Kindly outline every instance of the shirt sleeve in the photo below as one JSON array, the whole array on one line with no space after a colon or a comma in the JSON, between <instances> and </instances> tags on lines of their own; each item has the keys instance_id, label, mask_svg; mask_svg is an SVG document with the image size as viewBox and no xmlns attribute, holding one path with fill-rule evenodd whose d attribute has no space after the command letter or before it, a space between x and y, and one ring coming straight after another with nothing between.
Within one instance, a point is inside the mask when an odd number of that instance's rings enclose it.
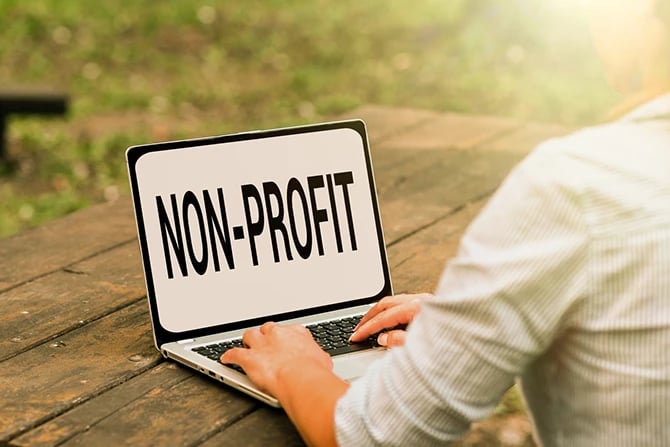
<instances>
[{"instance_id":1,"label":"shirt sleeve","mask_svg":"<svg viewBox=\"0 0 670 447\"><path fill-rule=\"evenodd\" d=\"M336 434L339 445L441 445L461 437L468 429L471 422L485 417L493 410L504 393L531 362L545 351L569 321L572 310L585 293L589 238L585 216L581 208L579 189L571 178L574 170L571 161L551 143L537 149L512 172L464 234L457 255L447 265L433 300L427 301L409 329L405 345L394 349L372 366L365 376L353 383L349 390L338 402L335 416Z\"/></svg>"}]
</instances>

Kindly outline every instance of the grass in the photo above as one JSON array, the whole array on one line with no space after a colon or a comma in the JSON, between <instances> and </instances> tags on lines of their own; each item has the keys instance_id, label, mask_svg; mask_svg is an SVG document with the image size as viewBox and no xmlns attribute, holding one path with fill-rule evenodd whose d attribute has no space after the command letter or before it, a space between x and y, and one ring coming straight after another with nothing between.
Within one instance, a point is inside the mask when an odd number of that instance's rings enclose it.
<instances>
[{"instance_id":1,"label":"grass","mask_svg":"<svg viewBox=\"0 0 670 447\"><path fill-rule=\"evenodd\" d=\"M4 45L0 46L0 84L52 84L66 89L73 98L68 119L12 118L10 125L10 155L14 163L5 165L0 174L0 238L98 201L112 199L128 191L123 152L130 144L319 121L366 103L499 115L583 125L597 120L616 99L607 88L591 47L584 22L560 1L500 0L418 0L411 2L328 0L305 2L294 0L247 0L243 2L198 2L190 0L116 2L75 0L1 0L0 25Z\"/></svg>"}]
</instances>

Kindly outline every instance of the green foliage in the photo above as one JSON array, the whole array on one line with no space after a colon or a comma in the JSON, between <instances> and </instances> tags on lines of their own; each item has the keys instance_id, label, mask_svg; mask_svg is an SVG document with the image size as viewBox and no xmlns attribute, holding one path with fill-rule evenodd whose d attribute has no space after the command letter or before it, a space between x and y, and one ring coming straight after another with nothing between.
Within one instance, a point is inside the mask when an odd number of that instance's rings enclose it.
<instances>
[{"instance_id":1,"label":"green foliage","mask_svg":"<svg viewBox=\"0 0 670 447\"><path fill-rule=\"evenodd\" d=\"M181 138L318 121L366 103L511 116L576 124L594 122L615 99L606 87L581 18L557 0L418 0L411 2L337 0L253 0L222 2L165 1L1 0L0 23L4 45L0 45L0 84L32 83L62 86L74 99L68 120L14 119L10 128L11 155L18 165L14 172L0 177L0 237L108 196L110 189L127 190L124 150L130 144L172 138Z\"/></svg>"},{"instance_id":2,"label":"green foliage","mask_svg":"<svg viewBox=\"0 0 670 447\"><path fill-rule=\"evenodd\" d=\"M515 413L521 413L525 411L525 407L522 395L517 385L514 385L506 392L494 412L497 416L502 416Z\"/></svg>"}]
</instances>

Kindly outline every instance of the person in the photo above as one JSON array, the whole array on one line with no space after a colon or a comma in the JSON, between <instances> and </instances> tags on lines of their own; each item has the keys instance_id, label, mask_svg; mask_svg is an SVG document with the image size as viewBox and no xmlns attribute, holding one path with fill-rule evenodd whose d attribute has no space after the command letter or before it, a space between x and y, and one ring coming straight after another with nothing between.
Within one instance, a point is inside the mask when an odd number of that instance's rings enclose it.
<instances>
[{"instance_id":1,"label":"person","mask_svg":"<svg viewBox=\"0 0 670 447\"><path fill-rule=\"evenodd\" d=\"M621 119L542 144L514 169L464 234L456 257L448 262L435 294L393 296L380 300L362 320L351 339L357 342L385 328L411 322L406 331L395 330L378 335L380 343L392 349L360 379L349 385L333 375L330 357L318 348L305 328L267 323L244 334L245 347L225 352L221 361L240 364L254 382L278 398L305 441L313 445L443 445L464 435L471 422L488 416L506 390L518 380L531 416L537 442L546 446L643 445L670 445L670 166L670 39L668 35L667 0L590 0L591 27L611 83L625 95L627 107L645 101Z\"/></svg>"}]
</instances>

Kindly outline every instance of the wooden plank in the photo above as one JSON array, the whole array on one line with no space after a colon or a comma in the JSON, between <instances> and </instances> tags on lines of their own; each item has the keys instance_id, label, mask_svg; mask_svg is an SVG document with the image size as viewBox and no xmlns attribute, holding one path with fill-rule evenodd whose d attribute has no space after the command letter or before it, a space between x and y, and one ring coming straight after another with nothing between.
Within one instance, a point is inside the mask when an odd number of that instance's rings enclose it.
<instances>
[{"instance_id":1,"label":"wooden plank","mask_svg":"<svg viewBox=\"0 0 670 447\"><path fill-rule=\"evenodd\" d=\"M399 242L388 249L389 260L395 293L433 292L448 259L456 254L461 236L471 221L486 203L488 198L470 204L449 216L440 220L412 236Z\"/></svg>"},{"instance_id":2,"label":"wooden plank","mask_svg":"<svg viewBox=\"0 0 670 447\"><path fill-rule=\"evenodd\" d=\"M508 130L503 131L490 124L487 117L463 126L463 132L450 132L447 148L454 147L462 150L429 149L431 143L418 150L403 148L400 142L404 141L410 144L410 137L426 126L434 126L437 120L427 121L423 125L385 140L373 153L376 181L386 241L390 245L470 202L478 200L494 191L512 168L541 141L571 131L566 127L552 125L532 124L516 127L504 127L512 124L504 122L499 125ZM480 142L473 135L486 135L488 132L498 132L495 136ZM448 131L450 126L444 126L444 132Z\"/></svg>"},{"instance_id":3,"label":"wooden plank","mask_svg":"<svg viewBox=\"0 0 670 447\"><path fill-rule=\"evenodd\" d=\"M0 441L6 441L26 431L127 380L156 365L161 358L153 343L146 303L142 302L127 307L113 314L91 323L3 362L1 366L0 387Z\"/></svg>"},{"instance_id":4,"label":"wooden plank","mask_svg":"<svg viewBox=\"0 0 670 447\"><path fill-rule=\"evenodd\" d=\"M252 447L277 446L296 447L305 445L297 431L283 411L264 406L218 434L200 446L207 447L228 446L235 447L239 446Z\"/></svg>"},{"instance_id":5,"label":"wooden plank","mask_svg":"<svg viewBox=\"0 0 670 447\"><path fill-rule=\"evenodd\" d=\"M190 376L176 384L169 382L158 384L126 405L113 411L108 411L105 417L92 424L85 431L79 430L73 437L58 445L69 446L123 445L142 446L169 445L196 445L253 411L261 404L249 398L242 398L237 392L203 376ZM103 412L108 396L102 396L92 404ZM118 392L122 394L126 391L122 385Z\"/></svg>"},{"instance_id":6,"label":"wooden plank","mask_svg":"<svg viewBox=\"0 0 670 447\"><path fill-rule=\"evenodd\" d=\"M566 135L576 129L556 124L536 123L525 123L523 126L498 138L480 145L482 150L495 151L514 151L523 153L527 153L539 144L549 139Z\"/></svg>"},{"instance_id":7,"label":"wooden plank","mask_svg":"<svg viewBox=\"0 0 670 447\"><path fill-rule=\"evenodd\" d=\"M489 194L496 189L512 167L522 158L523 154L516 152L455 151L449 152L426 150L418 154L406 164L396 169L378 172L377 179L380 205L386 243L391 245L470 202L475 201Z\"/></svg>"},{"instance_id":8,"label":"wooden plank","mask_svg":"<svg viewBox=\"0 0 670 447\"><path fill-rule=\"evenodd\" d=\"M372 147L384 140L404 131L408 130L421 123L439 117L440 113L417 109L390 107L374 105L366 105L339 116L338 119L362 119L366 124L369 142Z\"/></svg>"},{"instance_id":9,"label":"wooden plank","mask_svg":"<svg viewBox=\"0 0 670 447\"><path fill-rule=\"evenodd\" d=\"M134 240L102 254L71 266L67 269L55 272L0 294L0 300L3 304L3 311L0 317L0 361L97 319L117 309L144 298L146 291L139 256L139 250Z\"/></svg>"},{"instance_id":10,"label":"wooden plank","mask_svg":"<svg viewBox=\"0 0 670 447\"><path fill-rule=\"evenodd\" d=\"M128 196L115 201L90 207L44 225L0 241L0 292L40 276L64 267L114 246L135 239L136 235L132 206Z\"/></svg>"},{"instance_id":11,"label":"wooden plank","mask_svg":"<svg viewBox=\"0 0 670 447\"><path fill-rule=\"evenodd\" d=\"M472 148L522 126L522 122L504 118L485 116L475 116L446 113L415 126L409 130L384 141L383 146L386 150L395 149L402 149L406 151L465 149Z\"/></svg>"},{"instance_id":12,"label":"wooden plank","mask_svg":"<svg viewBox=\"0 0 670 447\"><path fill-rule=\"evenodd\" d=\"M45 446L61 444L84 432L145 395L158 395L160 391L171 387L191 377L190 373L173 363L163 362L154 368L84 403L13 440L11 444L19 446Z\"/></svg>"},{"instance_id":13,"label":"wooden plank","mask_svg":"<svg viewBox=\"0 0 670 447\"><path fill-rule=\"evenodd\" d=\"M371 145L372 158L379 195L383 196L386 188L405 182L415 176L428 177L422 172L436 160L452 156L451 151L442 152L446 149L471 149L484 142L494 141L508 133L521 128L522 124L517 121L492 117L469 116L429 112L425 114L411 109L397 109L372 106L367 106L352 112L350 116L360 116L370 122L369 127L370 133L378 133L376 140ZM519 145L520 152L528 151L533 147L529 145ZM521 157L514 158L517 162Z\"/></svg>"},{"instance_id":14,"label":"wooden plank","mask_svg":"<svg viewBox=\"0 0 670 447\"><path fill-rule=\"evenodd\" d=\"M494 190L507 173L523 156L523 152L503 152L489 156L473 148L486 141L492 141L521 126L519 122L496 118L443 114L423 121L388 138L372 148L372 155L386 242L392 244L469 202L478 199Z\"/></svg>"}]
</instances>

